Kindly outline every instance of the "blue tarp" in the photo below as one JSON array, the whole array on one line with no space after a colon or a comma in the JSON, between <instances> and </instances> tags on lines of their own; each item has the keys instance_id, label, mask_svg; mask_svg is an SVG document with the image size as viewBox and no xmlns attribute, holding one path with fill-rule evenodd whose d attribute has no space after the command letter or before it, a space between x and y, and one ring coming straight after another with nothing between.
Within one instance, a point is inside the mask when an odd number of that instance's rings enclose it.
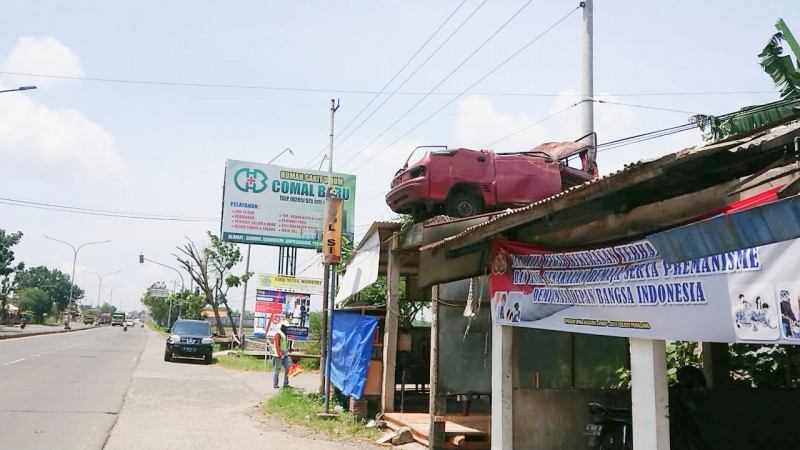
<instances>
[{"instance_id":1,"label":"blue tarp","mask_svg":"<svg viewBox=\"0 0 800 450\"><path fill-rule=\"evenodd\" d=\"M330 380L344 395L353 397L357 400L361 399L367 376L367 372L378 320L374 317L354 313L334 312L332 321L331 360Z\"/></svg>"}]
</instances>

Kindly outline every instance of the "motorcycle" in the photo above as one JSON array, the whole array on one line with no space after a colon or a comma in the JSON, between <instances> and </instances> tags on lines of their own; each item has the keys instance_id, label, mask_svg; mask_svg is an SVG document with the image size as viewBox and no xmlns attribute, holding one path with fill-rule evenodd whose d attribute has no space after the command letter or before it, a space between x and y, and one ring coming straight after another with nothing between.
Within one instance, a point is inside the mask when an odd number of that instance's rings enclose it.
<instances>
[{"instance_id":1,"label":"motorcycle","mask_svg":"<svg viewBox=\"0 0 800 450\"><path fill-rule=\"evenodd\" d=\"M632 425L632 411L627 409L606 408L596 402L589 404L589 411L593 419L585 428L584 434L588 436L588 449L595 450L630 450L633 448Z\"/></svg>"},{"instance_id":2,"label":"motorcycle","mask_svg":"<svg viewBox=\"0 0 800 450\"><path fill-rule=\"evenodd\" d=\"M128 327L125 323L123 326L123 331L126 332Z\"/></svg>"},{"instance_id":3,"label":"motorcycle","mask_svg":"<svg viewBox=\"0 0 800 450\"><path fill-rule=\"evenodd\" d=\"M143 327L144 329L144 324L142 321L140 325L142 329Z\"/></svg>"},{"instance_id":4,"label":"motorcycle","mask_svg":"<svg viewBox=\"0 0 800 450\"><path fill-rule=\"evenodd\" d=\"M26 325L26 319L22 319L20 322L20 329L25 329Z\"/></svg>"},{"instance_id":5,"label":"motorcycle","mask_svg":"<svg viewBox=\"0 0 800 450\"><path fill-rule=\"evenodd\" d=\"M672 448L677 448L687 450L705 450L709 447L700 429L695 422L693 417L694 403L696 399L703 396L707 389L705 378L701 370L691 365L679 368L676 374L677 381L669 386L670 424L670 440ZM588 408L593 419L585 428L584 434L588 436L588 448L594 450L631 450L633 446L633 434L632 411L628 409L618 409L606 408L596 403L591 403Z\"/></svg>"}]
</instances>

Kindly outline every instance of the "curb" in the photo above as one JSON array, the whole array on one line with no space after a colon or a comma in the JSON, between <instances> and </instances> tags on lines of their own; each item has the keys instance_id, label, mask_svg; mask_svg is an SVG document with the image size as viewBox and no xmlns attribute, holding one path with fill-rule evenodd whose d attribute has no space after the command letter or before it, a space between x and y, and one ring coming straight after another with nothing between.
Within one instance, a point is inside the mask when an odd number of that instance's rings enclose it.
<instances>
[{"instance_id":1,"label":"curb","mask_svg":"<svg viewBox=\"0 0 800 450\"><path fill-rule=\"evenodd\" d=\"M0 340L3 340L19 338L36 336L56 334L74 332L96 329L98 327L90 327L86 328L83 328L67 330L50 331L38 332L22 333L10 335L0 335Z\"/></svg>"}]
</instances>

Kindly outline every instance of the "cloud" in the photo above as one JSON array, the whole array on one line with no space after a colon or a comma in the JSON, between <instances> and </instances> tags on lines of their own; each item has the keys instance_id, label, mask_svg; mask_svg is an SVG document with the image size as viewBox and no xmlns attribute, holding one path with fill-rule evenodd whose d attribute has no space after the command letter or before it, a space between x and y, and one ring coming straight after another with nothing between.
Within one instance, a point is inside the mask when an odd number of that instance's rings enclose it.
<instances>
[{"instance_id":1,"label":"cloud","mask_svg":"<svg viewBox=\"0 0 800 450\"><path fill-rule=\"evenodd\" d=\"M80 60L69 47L64 45L52 36L38 37L29 37L21 37L16 45L0 67L6 72L44 74L49 74L72 77L82 77L84 73ZM38 78L36 84L40 87L49 87L63 80L55 78ZM31 79L9 76L9 81L15 82L20 79L19 84L28 84Z\"/></svg>"},{"instance_id":2,"label":"cloud","mask_svg":"<svg viewBox=\"0 0 800 450\"><path fill-rule=\"evenodd\" d=\"M563 97L558 97L546 113L539 117L527 114L512 115L497 110L487 96L471 96L460 102L455 134L458 146L475 149L490 148L499 152L520 151L529 149L543 142L570 140L577 138L580 131L573 120L564 120L576 115L578 108L568 108L576 102L576 98L565 93Z\"/></svg>"},{"instance_id":3,"label":"cloud","mask_svg":"<svg viewBox=\"0 0 800 450\"><path fill-rule=\"evenodd\" d=\"M87 175L99 179L119 177L125 173L124 163L115 149L114 139L102 126L88 119L78 111L71 109L51 109L45 106L35 104L28 95L16 94L5 94L0 104L0 152L6 168L4 176L30 177L30 169L34 167L42 179L79 179Z\"/></svg>"},{"instance_id":4,"label":"cloud","mask_svg":"<svg viewBox=\"0 0 800 450\"><path fill-rule=\"evenodd\" d=\"M36 90L3 94L0 103L0 152L4 165L6 178L30 178L32 167L38 175L37 180L58 182L67 179L82 179L87 177L96 179L125 178L125 164L116 150L113 136L99 124L91 120L75 109L63 108L55 109L36 103L37 96L41 95ZM0 66L8 72L55 74L69 76L83 76L83 71L79 58L67 47L54 38L48 37L23 37ZM36 81L38 86L50 85L61 80L44 78ZM19 84L4 85L0 82L0 89L15 89Z\"/></svg>"}]
</instances>

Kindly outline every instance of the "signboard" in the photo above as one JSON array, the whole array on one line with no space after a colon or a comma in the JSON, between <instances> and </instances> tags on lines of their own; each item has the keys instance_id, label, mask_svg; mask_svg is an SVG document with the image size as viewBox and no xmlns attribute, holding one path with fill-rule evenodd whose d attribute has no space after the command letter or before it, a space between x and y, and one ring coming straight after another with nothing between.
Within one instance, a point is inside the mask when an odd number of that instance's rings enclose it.
<instances>
[{"instance_id":1,"label":"signboard","mask_svg":"<svg viewBox=\"0 0 800 450\"><path fill-rule=\"evenodd\" d=\"M647 240L617 246L565 253L547 252L524 244L497 240L492 243L490 259L490 282L493 321L509 325L574 332L650 339L789 344L800 344L800 278L793 264L800 252L800 240L786 241L673 264L665 263Z\"/></svg>"},{"instance_id":2,"label":"signboard","mask_svg":"<svg viewBox=\"0 0 800 450\"><path fill-rule=\"evenodd\" d=\"M303 278L285 275L263 274L259 273L257 276L257 289L312 294L322 294L323 287L323 283L322 279L310 278Z\"/></svg>"},{"instance_id":3,"label":"signboard","mask_svg":"<svg viewBox=\"0 0 800 450\"><path fill-rule=\"evenodd\" d=\"M322 248L323 258L323 262L327 264L338 264L341 259L341 250L342 230L341 226L342 220L342 203L341 199L331 198L328 201L328 207L326 211L325 217Z\"/></svg>"},{"instance_id":4,"label":"signboard","mask_svg":"<svg viewBox=\"0 0 800 450\"><path fill-rule=\"evenodd\" d=\"M226 161L221 234L224 241L315 249L321 246L328 172L292 168L233 160ZM343 210L341 225L344 236L352 241L354 231L356 175L334 173L332 179L333 196L342 200Z\"/></svg>"},{"instance_id":5,"label":"signboard","mask_svg":"<svg viewBox=\"0 0 800 450\"><path fill-rule=\"evenodd\" d=\"M260 289L256 289L256 299L255 310L256 312L273 314L280 314L284 311L286 300L286 293L278 291Z\"/></svg>"},{"instance_id":6,"label":"signboard","mask_svg":"<svg viewBox=\"0 0 800 450\"><path fill-rule=\"evenodd\" d=\"M302 341L306 341L308 338L308 327L294 326L286 326L285 334L288 340Z\"/></svg>"},{"instance_id":7,"label":"signboard","mask_svg":"<svg viewBox=\"0 0 800 450\"><path fill-rule=\"evenodd\" d=\"M158 298L165 298L169 296L171 292L167 289L154 288L150 288L149 290L149 294L151 297Z\"/></svg>"}]
</instances>

